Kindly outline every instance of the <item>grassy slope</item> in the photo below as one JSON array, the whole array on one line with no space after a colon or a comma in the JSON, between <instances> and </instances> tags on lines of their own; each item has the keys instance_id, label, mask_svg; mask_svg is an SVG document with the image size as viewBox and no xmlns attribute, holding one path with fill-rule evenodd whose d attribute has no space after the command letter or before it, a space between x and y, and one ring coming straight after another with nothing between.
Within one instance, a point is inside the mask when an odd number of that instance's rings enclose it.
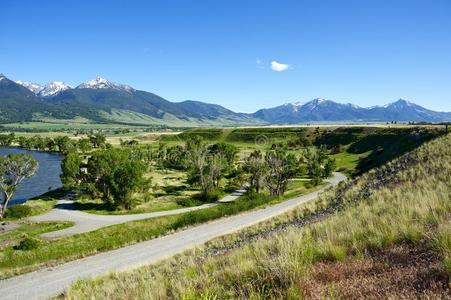
<instances>
[{"instance_id":1,"label":"grassy slope","mask_svg":"<svg viewBox=\"0 0 451 300\"><path fill-rule=\"evenodd\" d=\"M327 193L312 206L302 207L291 213L242 232L217 240L201 249L193 250L150 267L144 267L131 272L115 274L95 280L81 281L74 285L66 295L70 299L157 299L172 298L177 299L272 298L297 299L305 297L346 298L354 297L391 298L409 297L446 298L449 294L449 276L451 272L451 201L451 134L428 143L379 169L374 170Z\"/></svg>"}]
</instances>

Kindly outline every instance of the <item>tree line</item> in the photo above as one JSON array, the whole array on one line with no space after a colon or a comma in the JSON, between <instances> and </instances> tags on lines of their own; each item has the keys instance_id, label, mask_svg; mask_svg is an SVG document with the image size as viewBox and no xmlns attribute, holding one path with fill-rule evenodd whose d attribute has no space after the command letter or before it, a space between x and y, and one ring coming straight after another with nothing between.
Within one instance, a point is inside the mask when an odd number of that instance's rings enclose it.
<instances>
[{"instance_id":1,"label":"tree line","mask_svg":"<svg viewBox=\"0 0 451 300\"><path fill-rule=\"evenodd\" d=\"M94 133L87 136L86 138L72 139L67 136L47 137L43 137L39 135L29 136L31 137L17 136L13 133L9 134L0 134L0 146L8 147L11 146L17 146L25 149L42 151L55 152L65 154L76 151L80 151L84 153L91 151L92 149L109 147L111 145L107 144L105 135L101 133Z\"/></svg>"}]
</instances>

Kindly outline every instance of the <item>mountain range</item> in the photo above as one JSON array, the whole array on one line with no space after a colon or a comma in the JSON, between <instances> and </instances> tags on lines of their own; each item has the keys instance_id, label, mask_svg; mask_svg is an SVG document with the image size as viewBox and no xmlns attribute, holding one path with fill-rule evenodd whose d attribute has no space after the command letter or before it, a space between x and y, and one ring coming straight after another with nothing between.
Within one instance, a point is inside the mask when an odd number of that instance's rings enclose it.
<instances>
[{"instance_id":1,"label":"mountain range","mask_svg":"<svg viewBox=\"0 0 451 300\"><path fill-rule=\"evenodd\" d=\"M305 103L290 103L272 108L262 109L252 114L238 113L232 111L219 105L191 100L179 102L172 102L152 93L135 89L128 85L115 83L99 77L79 85L74 88L60 81L56 81L45 85L21 81L12 81L0 73L0 123L26 122L30 121L116 123L142 125L195 126L227 126L250 125L316 123L321 122L385 122L389 121L410 122L436 122L451 121L451 113L432 111L403 99L383 106L364 108L351 104L344 104L318 98Z\"/></svg>"},{"instance_id":2,"label":"mountain range","mask_svg":"<svg viewBox=\"0 0 451 300\"><path fill-rule=\"evenodd\" d=\"M401 99L383 106L377 106L365 108L352 104L344 104L324 99L318 98L311 101L304 103L299 102L286 104L272 108L259 110L251 115L254 117L272 124L287 124L329 122L388 122L392 121L403 122L438 122L451 121L451 112L439 112L433 111L403 99Z\"/></svg>"}]
</instances>

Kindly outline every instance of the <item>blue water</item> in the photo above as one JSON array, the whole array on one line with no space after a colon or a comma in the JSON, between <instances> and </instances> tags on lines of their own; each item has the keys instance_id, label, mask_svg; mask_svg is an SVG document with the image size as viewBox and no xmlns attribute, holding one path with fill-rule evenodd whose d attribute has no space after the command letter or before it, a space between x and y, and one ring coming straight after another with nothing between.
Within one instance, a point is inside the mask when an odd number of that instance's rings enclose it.
<instances>
[{"instance_id":1,"label":"blue water","mask_svg":"<svg viewBox=\"0 0 451 300\"><path fill-rule=\"evenodd\" d=\"M58 188L62 186L60 178L61 170L61 161L64 157L58 154L34 151L30 151L18 148L10 148L0 147L0 155L5 155L19 153L26 153L30 155L39 162L38 170L33 177L23 180L11 201L10 204L17 204L22 203L29 199Z\"/></svg>"}]
</instances>

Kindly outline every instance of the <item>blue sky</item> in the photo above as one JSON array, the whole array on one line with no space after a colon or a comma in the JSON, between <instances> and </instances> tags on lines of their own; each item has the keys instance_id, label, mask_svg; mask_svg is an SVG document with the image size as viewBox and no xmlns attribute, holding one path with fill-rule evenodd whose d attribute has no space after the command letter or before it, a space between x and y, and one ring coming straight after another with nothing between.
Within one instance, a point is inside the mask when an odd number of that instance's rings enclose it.
<instances>
[{"instance_id":1,"label":"blue sky","mask_svg":"<svg viewBox=\"0 0 451 300\"><path fill-rule=\"evenodd\" d=\"M380 105L403 98L435 110L451 111L451 1L395 1L235 1L229 0L187 1L23 1L3 0L0 9L0 72L12 79L44 83L55 80L75 85L99 76L157 94L171 101L190 99L220 104L236 111L251 112L263 107L270 107L289 102L310 100L319 97L366 106Z\"/></svg>"}]
</instances>

